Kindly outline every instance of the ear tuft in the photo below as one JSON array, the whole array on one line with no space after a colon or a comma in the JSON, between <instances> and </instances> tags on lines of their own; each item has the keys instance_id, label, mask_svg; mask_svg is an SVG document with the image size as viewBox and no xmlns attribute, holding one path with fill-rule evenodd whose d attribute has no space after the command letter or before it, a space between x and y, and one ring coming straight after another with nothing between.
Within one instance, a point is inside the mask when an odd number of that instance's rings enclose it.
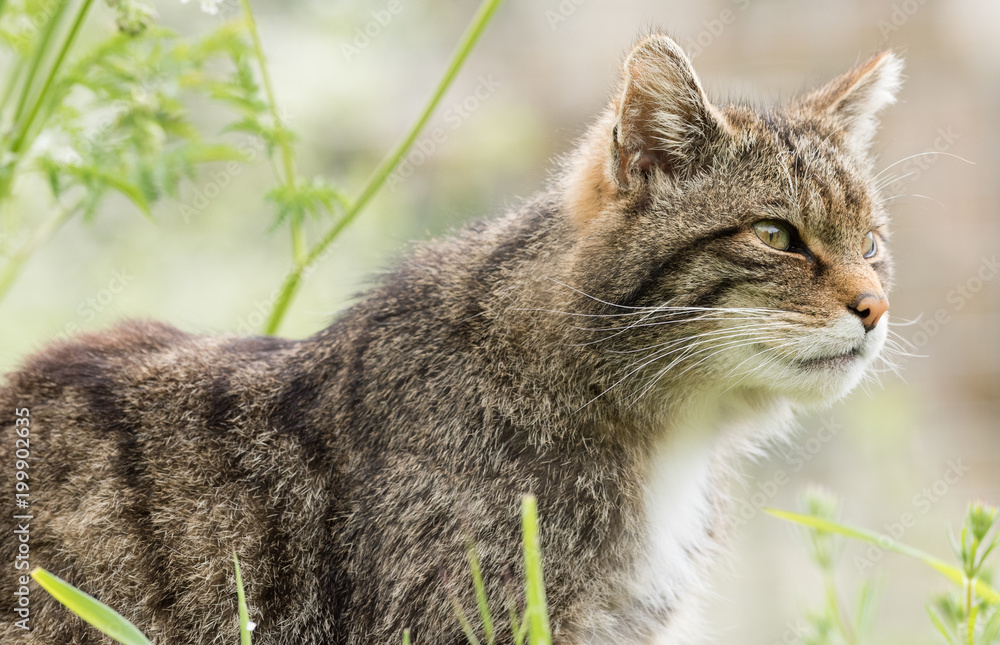
<instances>
[{"instance_id":1,"label":"ear tuft","mask_svg":"<svg viewBox=\"0 0 1000 645\"><path fill-rule=\"evenodd\" d=\"M662 34L655 34L645 38L631 51L624 63L622 92L618 101L614 137L618 182L621 188L627 188L633 179L658 169L670 175L677 176L687 173L697 160L704 146L715 133L724 129L722 117L709 102L687 56L673 40Z\"/></svg>"},{"instance_id":2,"label":"ear tuft","mask_svg":"<svg viewBox=\"0 0 1000 645\"><path fill-rule=\"evenodd\" d=\"M867 154L878 123L877 114L885 107L895 102L897 93L902 83L903 60L888 50L873 57L864 63L836 78L825 86L805 96L800 103L806 109L823 118L830 120L834 128L844 132L847 145L859 154Z\"/></svg>"}]
</instances>

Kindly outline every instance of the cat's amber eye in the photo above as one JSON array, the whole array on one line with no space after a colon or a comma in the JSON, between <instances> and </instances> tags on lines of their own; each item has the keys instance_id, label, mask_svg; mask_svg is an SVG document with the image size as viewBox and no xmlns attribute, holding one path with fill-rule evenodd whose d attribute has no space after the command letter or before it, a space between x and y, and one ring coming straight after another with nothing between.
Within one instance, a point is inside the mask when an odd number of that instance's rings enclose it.
<instances>
[{"instance_id":1,"label":"cat's amber eye","mask_svg":"<svg viewBox=\"0 0 1000 645\"><path fill-rule=\"evenodd\" d=\"M753 227L756 234L764 243L771 247L781 251L788 251L792 242L792 234L787 225L773 220L764 220L754 224Z\"/></svg>"},{"instance_id":2,"label":"cat's amber eye","mask_svg":"<svg viewBox=\"0 0 1000 645\"><path fill-rule=\"evenodd\" d=\"M871 231L867 233L864 239L862 250L863 250L863 257L867 259L876 255L878 249L876 240L874 235Z\"/></svg>"}]
</instances>

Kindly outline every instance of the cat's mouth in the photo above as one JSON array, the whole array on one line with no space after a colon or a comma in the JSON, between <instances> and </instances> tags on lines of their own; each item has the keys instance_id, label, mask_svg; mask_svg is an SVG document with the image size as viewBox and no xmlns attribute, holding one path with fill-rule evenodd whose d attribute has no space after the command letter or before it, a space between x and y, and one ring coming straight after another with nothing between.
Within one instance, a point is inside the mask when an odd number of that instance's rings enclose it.
<instances>
[{"instance_id":1,"label":"cat's mouth","mask_svg":"<svg viewBox=\"0 0 1000 645\"><path fill-rule=\"evenodd\" d=\"M847 352L801 360L797 362L800 368L806 370L816 370L843 369L853 366L859 358L861 354L861 346L856 346Z\"/></svg>"}]
</instances>

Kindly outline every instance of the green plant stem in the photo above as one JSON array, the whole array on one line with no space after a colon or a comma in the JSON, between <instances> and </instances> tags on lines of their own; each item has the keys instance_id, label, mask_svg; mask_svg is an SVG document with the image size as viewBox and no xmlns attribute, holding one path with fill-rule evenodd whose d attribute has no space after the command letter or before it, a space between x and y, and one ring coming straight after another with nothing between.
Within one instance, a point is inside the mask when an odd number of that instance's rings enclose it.
<instances>
[{"instance_id":1,"label":"green plant stem","mask_svg":"<svg viewBox=\"0 0 1000 645\"><path fill-rule=\"evenodd\" d=\"M0 273L0 302L4 299L25 264L41 244L51 239L66 222L74 216L79 209L79 202L71 207L66 207L58 211L39 228L35 230L29 238L6 264Z\"/></svg>"},{"instance_id":2,"label":"green plant stem","mask_svg":"<svg viewBox=\"0 0 1000 645\"><path fill-rule=\"evenodd\" d=\"M15 122L20 121L32 89L32 82L35 78L45 55L49 49L49 43L69 4L69 0L63 0L50 18L32 55L28 73L24 85L21 90L13 117ZM4 101L9 97L5 96Z\"/></svg>"},{"instance_id":3,"label":"green plant stem","mask_svg":"<svg viewBox=\"0 0 1000 645\"><path fill-rule=\"evenodd\" d=\"M833 571L829 569L824 569L824 580L827 600L831 613L835 615L839 628L844 639L849 645L855 645L857 640L842 611L835 583Z\"/></svg>"},{"instance_id":4,"label":"green plant stem","mask_svg":"<svg viewBox=\"0 0 1000 645\"><path fill-rule=\"evenodd\" d=\"M23 83L17 95L17 101L12 115L11 134L6 140L11 142L7 149L14 153L22 144L21 124L24 112L35 87L34 82L53 36L69 4L69 0L63 0L58 6L46 24L40 39L36 44L25 74L25 59L20 56L11 72L0 105L4 111L8 102L15 93L19 80L23 77ZM20 157L14 155L11 161L0 170L0 204L6 198L14 181Z\"/></svg>"},{"instance_id":5,"label":"green plant stem","mask_svg":"<svg viewBox=\"0 0 1000 645\"><path fill-rule=\"evenodd\" d=\"M258 28L249 0L241 0L242 7L246 18L268 103L273 118L279 135L277 142L281 152L284 175L284 184L290 188L294 188L296 184L296 176L294 154L278 109L276 97L273 86ZM300 218L292 217L289 222L291 231L293 260L297 266L303 263L305 259L305 237L302 228Z\"/></svg>"},{"instance_id":6,"label":"green plant stem","mask_svg":"<svg viewBox=\"0 0 1000 645\"><path fill-rule=\"evenodd\" d=\"M249 616L242 579L241 570L236 552L233 551L237 594L240 640L241 645L252 645L252 639L250 631L248 627L249 620Z\"/></svg>"},{"instance_id":7,"label":"green plant stem","mask_svg":"<svg viewBox=\"0 0 1000 645\"><path fill-rule=\"evenodd\" d=\"M405 156L427 123L503 0L484 0L472 20L455 51L444 74L423 111L407 133L379 164L366 182L359 195L327 234L311 249L303 262L297 264L286 277L275 305L264 329L265 334L276 333L301 283L304 272L321 256L326 249L358 215L380 189L392 172Z\"/></svg>"},{"instance_id":8,"label":"green plant stem","mask_svg":"<svg viewBox=\"0 0 1000 645\"><path fill-rule=\"evenodd\" d=\"M943 575L956 584L962 585L967 578L962 570L958 569L937 558L912 547L896 542L887 536L851 526L830 521L819 517L766 507L762 510L774 517L809 527L840 535L874 545L884 550L910 557L923 562ZM1000 605L1000 594L981 579L973 580L976 593L992 605Z\"/></svg>"},{"instance_id":9,"label":"green plant stem","mask_svg":"<svg viewBox=\"0 0 1000 645\"><path fill-rule=\"evenodd\" d=\"M71 27L48 74L36 100L23 125L19 130L19 135L11 146L11 152L16 154L20 152L25 141L29 139L29 133L44 104L47 100L49 91L68 52L76 38L94 0L83 0Z\"/></svg>"},{"instance_id":10,"label":"green plant stem","mask_svg":"<svg viewBox=\"0 0 1000 645\"><path fill-rule=\"evenodd\" d=\"M3 96L0 96L0 112L6 112L7 106L9 101L14 94L14 90L17 86L24 73L25 61L23 57L18 57L9 71L9 75L5 87Z\"/></svg>"},{"instance_id":11,"label":"green plant stem","mask_svg":"<svg viewBox=\"0 0 1000 645\"><path fill-rule=\"evenodd\" d=\"M967 633L968 645L974 645L974 638L975 616L973 609L973 591L975 578L967 578L964 585L965 587L964 599L965 605L965 614L967 625Z\"/></svg>"},{"instance_id":12,"label":"green plant stem","mask_svg":"<svg viewBox=\"0 0 1000 645\"><path fill-rule=\"evenodd\" d=\"M480 566L473 544L470 542L467 548L468 558L472 574L474 588L487 645L493 645L495 641L494 636L494 629Z\"/></svg>"},{"instance_id":13,"label":"green plant stem","mask_svg":"<svg viewBox=\"0 0 1000 645\"><path fill-rule=\"evenodd\" d=\"M31 132L36 121L49 97L49 92L63 62L78 34L94 0L83 0L75 18L43 83L30 109L22 120L23 113L32 85L32 81L36 74L45 49L64 10L68 3L63 3L48 25L25 81L15 114L14 132L9 150L13 158L10 164L3 168L0 178L0 204L4 203L9 195L16 177L18 167L22 160L21 153L32 139Z\"/></svg>"},{"instance_id":14,"label":"green plant stem","mask_svg":"<svg viewBox=\"0 0 1000 645\"><path fill-rule=\"evenodd\" d=\"M537 509L537 500L534 495L525 495L522 500L522 526L526 581L526 603L525 616L528 623L528 642L532 645L549 645L551 641L551 634L548 619L548 613L543 576L541 550Z\"/></svg>"},{"instance_id":15,"label":"green plant stem","mask_svg":"<svg viewBox=\"0 0 1000 645\"><path fill-rule=\"evenodd\" d=\"M271 112L277 126L283 131L284 127L277 106L276 95L274 91L257 25L249 0L240 0L246 17L261 75L265 91ZM281 149L286 183L290 186L294 186L295 182L294 157L290 146L287 140L280 137L278 143Z\"/></svg>"}]
</instances>

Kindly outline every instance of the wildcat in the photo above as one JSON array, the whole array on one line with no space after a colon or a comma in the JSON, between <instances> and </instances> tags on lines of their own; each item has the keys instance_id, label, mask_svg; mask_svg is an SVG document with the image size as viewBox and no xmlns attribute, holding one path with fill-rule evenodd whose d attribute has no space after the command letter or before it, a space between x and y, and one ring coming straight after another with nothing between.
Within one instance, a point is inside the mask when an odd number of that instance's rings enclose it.
<instances>
[{"instance_id":1,"label":"wildcat","mask_svg":"<svg viewBox=\"0 0 1000 645\"><path fill-rule=\"evenodd\" d=\"M794 410L829 403L848 393L868 372L885 344L891 264L887 246L887 216L879 201L869 149L879 110L894 100L902 62L885 52L781 108L712 105L684 52L664 34L642 38L626 58L619 88L547 191L498 219L474 223L451 237L422 245L330 326L306 340L194 336L157 322L134 322L52 345L28 359L0 390L2 491L12 491L15 432L30 417L31 483L30 559L119 610L157 643L235 643L237 624L232 552L239 553L257 645L398 643L408 627L415 643L465 643L448 594L476 616L465 547L476 545L494 617L507 615L506 596L521 577L519 502L527 491L538 497L551 624L555 643L686 643L698 638L697 598L726 529L725 479L742 454L790 431ZM33 587L30 633L5 618L0 630L3 643L57 644L109 642ZM17 551L10 511L0 518L0 555L11 564ZM4 565L0 595L9 601L19 584L12 566Z\"/></svg>"}]
</instances>

